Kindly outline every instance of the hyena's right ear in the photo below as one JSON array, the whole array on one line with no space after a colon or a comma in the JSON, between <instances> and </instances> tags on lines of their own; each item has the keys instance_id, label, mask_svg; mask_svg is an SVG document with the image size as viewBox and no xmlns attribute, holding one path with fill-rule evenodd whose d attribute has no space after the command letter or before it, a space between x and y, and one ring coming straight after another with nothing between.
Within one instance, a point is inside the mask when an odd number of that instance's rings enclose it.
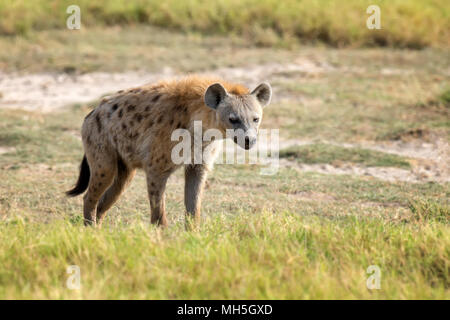
<instances>
[{"instance_id":1,"label":"hyena's right ear","mask_svg":"<svg viewBox=\"0 0 450 320\"><path fill-rule=\"evenodd\" d=\"M219 83L215 83L215 84L210 85L207 89L205 93L204 101L206 105L215 110L218 106L228 94L225 88Z\"/></svg>"}]
</instances>

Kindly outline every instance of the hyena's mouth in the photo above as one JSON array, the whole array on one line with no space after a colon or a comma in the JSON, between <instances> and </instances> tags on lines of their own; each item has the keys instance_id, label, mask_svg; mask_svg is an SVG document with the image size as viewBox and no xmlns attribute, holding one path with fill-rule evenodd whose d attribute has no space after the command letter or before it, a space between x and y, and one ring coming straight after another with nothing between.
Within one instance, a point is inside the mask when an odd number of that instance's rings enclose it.
<instances>
[{"instance_id":1,"label":"hyena's mouth","mask_svg":"<svg viewBox=\"0 0 450 320\"><path fill-rule=\"evenodd\" d=\"M243 148L246 150L248 150L252 148L255 144L255 141L251 141L253 140L246 136L244 139L244 144ZM238 143L238 137L236 136L234 136L234 139L233 139L235 143L242 147L242 145Z\"/></svg>"}]
</instances>

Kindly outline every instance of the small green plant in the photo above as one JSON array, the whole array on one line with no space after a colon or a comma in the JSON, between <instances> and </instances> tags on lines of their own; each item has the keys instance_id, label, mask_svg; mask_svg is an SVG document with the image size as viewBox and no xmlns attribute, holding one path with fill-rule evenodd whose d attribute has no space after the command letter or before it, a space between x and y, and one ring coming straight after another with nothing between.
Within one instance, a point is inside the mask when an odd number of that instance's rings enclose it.
<instances>
[{"instance_id":1,"label":"small green plant","mask_svg":"<svg viewBox=\"0 0 450 320\"><path fill-rule=\"evenodd\" d=\"M448 108L450 108L450 88L448 88L444 90L439 97L439 100Z\"/></svg>"},{"instance_id":2,"label":"small green plant","mask_svg":"<svg viewBox=\"0 0 450 320\"><path fill-rule=\"evenodd\" d=\"M409 201L409 207L413 215L411 220L423 222L432 221L443 223L450 223L450 208L447 204L442 204L434 200L423 199Z\"/></svg>"}]
</instances>

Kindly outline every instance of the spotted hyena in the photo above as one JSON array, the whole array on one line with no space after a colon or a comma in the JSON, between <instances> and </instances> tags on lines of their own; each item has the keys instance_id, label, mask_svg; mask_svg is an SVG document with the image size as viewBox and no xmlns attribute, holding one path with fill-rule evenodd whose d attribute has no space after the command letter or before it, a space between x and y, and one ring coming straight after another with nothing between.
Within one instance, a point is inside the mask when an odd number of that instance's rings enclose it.
<instances>
[{"instance_id":1,"label":"spotted hyena","mask_svg":"<svg viewBox=\"0 0 450 320\"><path fill-rule=\"evenodd\" d=\"M217 129L225 136L227 129L243 132L243 139L234 139L242 148L249 149L256 143L256 135L262 119L262 108L270 103L272 90L269 84L263 82L251 92L243 86L218 80L200 77L188 77L188 78L166 81L118 92L110 97L103 99L99 106L87 115L82 126L82 138L85 154L82 161L78 180L75 187L67 192L67 196L77 196L88 190L84 196L84 224L100 224L107 211L114 203L134 176L136 169L141 168L145 171L151 210L151 223L166 226L167 222L165 210L165 186L170 175L183 164L185 172L185 202L187 217L198 221L200 217L201 195L207 172L211 169L218 149L216 145L219 141L202 142L210 151L203 159L202 163L176 164L171 160L171 151L178 141L172 141L171 136L175 129L185 129L192 133L195 121L201 121L203 131L210 129Z\"/></svg>"}]
</instances>

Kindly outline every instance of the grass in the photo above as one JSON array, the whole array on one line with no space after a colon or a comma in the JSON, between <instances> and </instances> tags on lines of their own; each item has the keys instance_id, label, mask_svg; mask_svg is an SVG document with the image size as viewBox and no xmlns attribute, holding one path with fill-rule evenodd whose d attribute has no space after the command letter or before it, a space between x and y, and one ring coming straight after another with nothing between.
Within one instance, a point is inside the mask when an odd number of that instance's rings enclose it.
<instances>
[{"instance_id":1,"label":"grass","mask_svg":"<svg viewBox=\"0 0 450 320\"><path fill-rule=\"evenodd\" d=\"M327 163L346 162L360 164L370 167L392 167L409 168L410 166L409 162L402 157L396 155L360 148L348 148L332 145L320 143L321 144L315 144L291 147L286 149L280 150L280 157L298 161L298 162L310 164L319 163Z\"/></svg>"},{"instance_id":2,"label":"grass","mask_svg":"<svg viewBox=\"0 0 450 320\"><path fill-rule=\"evenodd\" d=\"M9 52L0 51L0 69L9 72L19 71L34 72L62 72L72 74L76 74L99 71L116 72L142 71L161 72L166 68L170 68L175 72L196 72L223 67L239 67L273 62L272 51L268 48L252 48L244 39L220 36L203 37L196 34L178 34L161 28L146 26L127 26L106 28L94 27L73 32L66 29L46 30L30 34L25 37L0 37L0 46L10 48ZM287 62L294 56L295 52L280 49L275 51L277 55L276 60L280 62Z\"/></svg>"},{"instance_id":3,"label":"grass","mask_svg":"<svg viewBox=\"0 0 450 320\"><path fill-rule=\"evenodd\" d=\"M181 223L166 230L158 230L138 222L101 230L87 229L75 222L61 221L48 224L25 223L22 219L11 219L1 222L0 245L0 298L62 298L121 299L126 298L149 299L321 299L325 298L360 299L394 298L407 299L447 299L449 291L448 258L450 243L448 224L402 224L354 217L332 221L280 212L276 214L261 212L257 214L242 214L238 216L217 216L209 219L198 232L185 232ZM372 264L381 268L381 290L366 289L366 270ZM81 273L81 290L70 290L65 286L69 275L65 272L70 264L79 266Z\"/></svg>"},{"instance_id":4,"label":"grass","mask_svg":"<svg viewBox=\"0 0 450 320\"><path fill-rule=\"evenodd\" d=\"M3 154L0 160L0 166L17 168L26 163L45 163L50 165L56 162L65 162L69 161L79 154L79 140L75 138L79 133L82 119L81 115L83 111L78 111L80 118L76 121L72 121L73 114L67 113L62 113L57 116L43 116L42 114L30 112L19 112L7 110L1 110L2 120L0 123L0 146L13 148L13 152Z\"/></svg>"},{"instance_id":5,"label":"grass","mask_svg":"<svg viewBox=\"0 0 450 320\"><path fill-rule=\"evenodd\" d=\"M118 0L106 2L82 0L77 2L81 9L82 27L114 25L147 24L176 30L193 31L209 34L243 35L256 44L267 45L300 41L320 41L335 46L387 46L421 48L427 46L449 46L449 13L450 8L446 0L408 1L365 1L351 0L344 3L336 0L302 0L288 0L281 4L275 0L215 1L197 1L181 2L173 0L162 2L154 0ZM52 28L65 28L66 8L73 3L69 0L59 1L28 1L6 0L0 6L0 33L8 35L27 34L34 30L42 30ZM381 9L381 30L369 30L366 26L366 21L369 16L366 12L367 7L374 4L379 5Z\"/></svg>"},{"instance_id":6,"label":"grass","mask_svg":"<svg viewBox=\"0 0 450 320\"><path fill-rule=\"evenodd\" d=\"M442 92L439 97L439 100L448 108L450 108L450 88L448 88Z\"/></svg>"},{"instance_id":7,"label":"grass","mask_svg":"<svg viewBox=\"0 0 450 320\"><path fill-rule=\"evenodd\" d=\"M413 217L419 221L423 221L423 220L440 222L449 224L450 220L450 207L447 205L442 205L434 201L421 199L417 200L411 202L409 206L413 214Z\"/></svg>"}]
</instances>

